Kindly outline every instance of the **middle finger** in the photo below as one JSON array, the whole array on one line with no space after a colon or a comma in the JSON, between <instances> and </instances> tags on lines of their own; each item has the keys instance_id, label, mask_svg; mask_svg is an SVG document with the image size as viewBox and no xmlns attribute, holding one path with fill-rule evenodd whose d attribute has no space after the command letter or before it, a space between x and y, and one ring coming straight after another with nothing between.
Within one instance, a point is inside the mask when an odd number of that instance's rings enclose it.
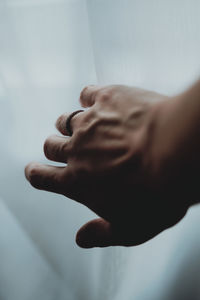
<instances>
[{"instance_id":1,"label":"middle finger","mask_svg":"<svg viewBox=\"0 0 200 300\"><path fill-rule=\"evenodd\" d=\"M46 139L46 140L44 144L44 150L45 156L49 159L53 161L65 163L67 163L69 154L70 152L70 138L63 137L61 136L53 135Z\"/></svg>"}]
</instances>

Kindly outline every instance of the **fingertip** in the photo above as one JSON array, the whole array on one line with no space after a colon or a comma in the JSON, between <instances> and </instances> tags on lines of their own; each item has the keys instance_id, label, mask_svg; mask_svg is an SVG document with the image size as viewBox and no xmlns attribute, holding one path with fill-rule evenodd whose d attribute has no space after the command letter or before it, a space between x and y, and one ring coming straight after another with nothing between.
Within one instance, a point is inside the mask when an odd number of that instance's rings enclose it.
<instances>
[{"instance_id":1,"label":"fingertip","mask_svg":"<svg viewBox=\"0 0 200 300\"><path fill-rule=\"evenodd\" d=\"M28 173L30 172L28 172L30 164L29 162L25 167L24 170L24 174L27 180L29 180Z\"/></svg>"},{"instance_id":2,"label":"fingertip","mask_svg":"<svg viewBox=\"0 0 200 300\"><path fill-rule=\"evenodd\" d=\"M90 221L80 228L76 236L76 242L79 247L84 248L105 247L111 246L112 244L112 235L109 222L108 222L103 219L100 218Z\"/></svg>"},{"instance_id":3,"label":"fingertip","mask_svg":"<svg viewBox=\"0 0 200 300\"><path fill-rule=\"evenodd\" d=\"M47 159L51 159L49 153L49 149L51 145L53 139L57 137L57 135L51 135L47 137L43 145L43 151Z\"/></svg>"},{"instance_id":4,"label":"fingertip","mask_svg":"<svg viewBox=\"0 0 200 300\"><path fill-rule=\"evenodd\" d=\"M93 246L91 242L92 242L91 239L91 231L89 227L88 228L88 223L87 223L79 229L76 235L76 243L79 247L84 248L92 248Z\"/></svg>"},{"instance_id":5,"label":"fingertip","mask_svg":"<svg viewBox=\"0 0 200 300\"><path fill-rule=\"evenodd\" d=\"M56 121L55 124L56 129L58 130L58 128L60 120L59 121L60 117L61 116L59 116Z\"/></svg>"},{"instance_id":6,"label":"fingertip","mask_svg":"<svg viewBox=\"0 0 200 300\"><path fill-rule=\"evenodd\" d=\"M80 96L79 98L79 102L81 107L84 108L88 108L88 106L81 98Z\"/></svg>"},{"instance_id":7,"label":"fingertip","mask_svg":"<svg viewBox=\"0 0 200 300\"><path fill-rule=\"evenodd\" d=\"M96 85L89 85L85 87L84 87L81 92L80 94L79 101L82 107L85 108L91 107L95 102L95 98L94 96L96 92L100 89L100 87Z\"/></svg>"},{"instance_id":8,"label":"fingertip","mask_svg":"<svg viewBox=\"0 0 200 300\"><path fill-rule=\"evenodd\" d=\"M66 135L66 128L65 124L66 126L66 120L68 115L67 113L65 114L60 115L56 121L55 126L58 131L64 135Z\"/></svg>"},{"instance_id":9,"label":"fingertip","mask_svg":"<svg viewBox=\"0 0 200 300\"><path fill-rule=\"evenodd\" d=\"M34 163L35 162L31 162L27 164L24 169L24 173L27 180L29 181L30 177L30 171L32 167L32 166Z\"/></svg>"},{"instance_id":10,"label":"fingertip","mask_svg":"<svg viewBox=\"0 0 200 300\"><path fill-rule=\"evenodd\" d=\"M94 247L91 243L91 242L85 239L84 239L83 235L82 235L78 232L76 236L76 239L75 240L77 245L81 248L85 249L89 249Z\"/></svg>"},{"instance_id":11,"label":"fingertip","mask_svg":"<svg viewBox=\"0 0 200 300\"><path fill-rule=\"evenodd\" d=\"M39 173L38 170L39 164L35 162L32 162L28 164L25 168L25 175L26 179L30 182L32 186L36 187L37 185L38 177Z\"/></svg>"}]
</instances>

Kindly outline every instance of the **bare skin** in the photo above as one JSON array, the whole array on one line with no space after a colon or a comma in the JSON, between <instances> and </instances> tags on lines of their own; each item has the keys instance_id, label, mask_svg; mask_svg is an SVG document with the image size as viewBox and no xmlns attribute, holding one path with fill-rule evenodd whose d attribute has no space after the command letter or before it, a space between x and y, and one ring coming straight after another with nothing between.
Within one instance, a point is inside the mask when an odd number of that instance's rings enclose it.
<instances>
[{"instance_id":1,"label":"bare skin","mask_svg":"<svg viewBox=\"0 0 200 300\"><path fill-rule=\"evenodd\" d=\"M116 245L131 246L143 243L180 221L184 216L191 205L199 201L199 179L197 175L200 169L200 160L199 156L200 144L200 82L182 95L171 98L152 92L126 86L88 86L81 93L80 100L81 106L88 109L74 116L71 122L73 133L71 138L66 130L66 121L68 114L61 115L55 124L63 136L52 136L47 139L44 145L44 152L47 158L54 161L67 163L65 167L48 166L35 163L28 164L25 170L26 177L35 188L62 194L85 205L96 213L100 217L87 223L78 231L76 239L78 245L84 248L112 246Z\"/></svg>"}]
</instances>

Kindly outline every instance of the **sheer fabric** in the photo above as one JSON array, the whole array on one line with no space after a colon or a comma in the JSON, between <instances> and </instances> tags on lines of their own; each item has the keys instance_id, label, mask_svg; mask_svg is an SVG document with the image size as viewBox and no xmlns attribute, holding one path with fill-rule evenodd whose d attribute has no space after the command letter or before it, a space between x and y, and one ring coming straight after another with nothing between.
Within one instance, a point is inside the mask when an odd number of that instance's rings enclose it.
<instances>
[{"instance_id":1,"label":"sheer fabric","mask_svg":"<svg viewBox=\"0 0 200 300\"><path fill-rule=\"evenodd\" d=\"M119 300L123 299L152 300L199 299L200 247L199 227L200 223L200 207L196 206L192 208L182 222L142 246L128 248L114 247L103 249L82 250L78 248L74 241L75 234L79 227L95 215L86 208L64 197L32 189L24 178L23 169L27 162L34 160L47 163L42 152L43 142L48 135L55 133L54 124L57 117L65 111L72 111L79 108L78 100L81 89L87 84L128 84L158 91L170 95L177 93L188 86L199 76L200 70L199 54L200 50L199 20L200 4L199 0L151 0L34 0L0 0L0 133L1 137L0 158L0 262L0 299L19 300L35 299L42 300L85 300Z\"/></svg>"}]
</instances>

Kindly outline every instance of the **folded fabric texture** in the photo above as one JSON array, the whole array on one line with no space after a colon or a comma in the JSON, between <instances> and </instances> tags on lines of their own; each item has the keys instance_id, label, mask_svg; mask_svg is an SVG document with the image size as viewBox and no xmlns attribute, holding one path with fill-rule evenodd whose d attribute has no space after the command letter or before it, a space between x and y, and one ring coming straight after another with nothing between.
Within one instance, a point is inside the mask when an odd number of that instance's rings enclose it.
<instances>
[{"instance_id":1,"label":"folded fabric texture","mask_svg":"<svg viewBox=\"0 0 200 300\"><path fill-rule=\"evenodd\" d=\"M80 108L78 100L81 89L87 84L127 84L155 90L169 95L176 93L187 87L199 75L200 69L199 55L200 51L199 19L200 1L160 0L87 0L0 0L0 135L1 139L0 158L0 300L65 300L122 300L156 300L199 299L200 241L198 230L200 223L200 209L198 205L192 208L182 222L142 246L128 248L114 247L103 249L82 250L75 245L75 235L79 227L95 216L88 209L62 196L35 190L24 179L24 166L32 160L48 163L42 152L43 144L46 137L55 132L54 124L58 116L66 111L70 112Z\"/></svg>"},{"instance_id":2,"label":"folded fabric texture","mask_svg":"<svg viewBox=\"0 0 200 300\"><path fill-rule=\"evenodd\" d=\"M0 299L20 299L24 300L29 299L55 299L60 296L66 287L60 279L58 275L46 259L21 226L18 221L0 199L0 259L1 263L0 280Z\"/></svg>"}]
</instances>

